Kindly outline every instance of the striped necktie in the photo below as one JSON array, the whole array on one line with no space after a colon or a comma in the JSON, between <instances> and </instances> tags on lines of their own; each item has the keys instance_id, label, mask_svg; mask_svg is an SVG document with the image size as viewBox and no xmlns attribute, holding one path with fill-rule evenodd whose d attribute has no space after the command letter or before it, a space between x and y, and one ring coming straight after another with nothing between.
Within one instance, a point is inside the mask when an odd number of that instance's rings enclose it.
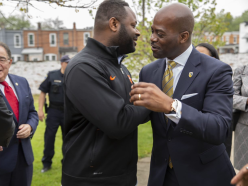
<instances>
[{"instance_id":1,"label":"striped necktie","mask_svg":"<svg viewBox=\"0 0 248 186\"><path fill-rule=\"evenodd\" d=\"M172 69L177 65L177 63L173 61L168 61L168 65L166 70L163 76L162 84L162 88L163 92L169 96L170 97L174 96L173 95L173 81L174 83L173 73ZM173 167L171 159L171 157L169 157L169 166L172 170ZM166 123L168 123L168 119L165 115Z\"/></svg>"},{"instance_id":2,"label":"striped necktie","mask_svg":"<svg viewBox=\"0 0 248 186\"><path fill-rule=\"evenodd\" d=\"M162 85L162 89L164 93L171 97L173 96L173 83L174 79L173 77L173 73L172 69L177 65L177 63L173 61L168 61L168 66L163 76Z\"/></svg>"}]
</instances>

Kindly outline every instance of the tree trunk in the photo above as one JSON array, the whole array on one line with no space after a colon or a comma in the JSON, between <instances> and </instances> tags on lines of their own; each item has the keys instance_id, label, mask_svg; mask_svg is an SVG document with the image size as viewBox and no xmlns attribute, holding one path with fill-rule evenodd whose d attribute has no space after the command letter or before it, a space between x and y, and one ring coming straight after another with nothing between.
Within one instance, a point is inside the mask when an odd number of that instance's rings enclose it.
<instances>
[{"instance_id":1,"label":"tree trunk","mask_svg":"<svg viewBox=\"0 0 248 186\"><path fill-rule=\"evenodd\" d=\"M145 0L142 0L142 25L145 26Z\"/></svg>"}]
</instances>

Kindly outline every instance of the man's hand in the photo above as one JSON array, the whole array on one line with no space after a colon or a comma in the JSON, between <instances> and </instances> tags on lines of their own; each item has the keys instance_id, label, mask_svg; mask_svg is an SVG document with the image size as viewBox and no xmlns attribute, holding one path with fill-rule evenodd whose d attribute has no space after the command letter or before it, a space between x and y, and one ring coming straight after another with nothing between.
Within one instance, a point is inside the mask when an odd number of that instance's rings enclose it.
<instances>
[{"instance_id":1,"label":"man's hand","mask_svg":"<svg viewBox=\"0 0 248 186\"><path fill-rule=\"evenodd\" d=\"M1 145L0 147L0 151L3 151L3 147Z\"/></svg>"},{"instance_id":2,"label":"man's hand","mask_svg":"<svg viewBox=\"0 0 248 186\"><path fill-rule=\"evenodd\" d=\"M248 164L246 164L239 172L231 181L231 184L238 186L248 186L248 168L247 170Z\"/></svg>"},{"instance_id":3,"label":"man's hand","mask_svg":"<svg viewBox=\"0 0 248 186\"><path fill-rule=\"evenodd\" d=\"M134 105L139 106L143 106L150 110L157 112L161 112L168 113L171 111L171 105L173 101L173 99L168 96L158 88L155 84L149 83L139 82L141 83L134 84L130 93L131 99L130 97L130 102L133 102ZM140 97L139 95L140 93Z\"/></svg>"},{"instance_id":4,"label":"man's hand","mask_svg":"<svg viewBox=\"0 0 248 186\"><path fill-rule=\"evenodd\" d=\"M32 129L32 127L28 124L23 124L19 126L19 131L17 133L17 138L24 139L30 136Z\"/></svg>"},{"instance_id":5,"label":"man's hand","mask_svg":"<svg viewBox=\"0 0 248 186\"><path fill-rule=\"evenodd\" d=\"M39 111L38 112L38 116L40 121L44 121L42 120L45 119L45 115L43 111L43 110Z\"/></svg>"}]
</instances>

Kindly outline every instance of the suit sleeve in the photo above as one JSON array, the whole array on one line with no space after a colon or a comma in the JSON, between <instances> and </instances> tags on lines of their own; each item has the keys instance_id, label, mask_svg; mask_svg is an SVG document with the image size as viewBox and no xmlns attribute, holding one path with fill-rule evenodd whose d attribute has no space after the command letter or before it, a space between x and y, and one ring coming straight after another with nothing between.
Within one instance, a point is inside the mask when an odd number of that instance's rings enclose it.
<instances>
[{"instance_id":1,"label":"suit sleeve","mask_svg":"<svg viewBox=\"0 0 248 186\"><path fill-rule=\"evenodd\" d=\"M233 79L234 96L233 97L233 108L236 109L243 111L248 112L247 103L247 97L241 95L241 88L243 83L242 82L242 74L244 70L245 66L243 66L235 69Z\"/></svg>"},{"instance_id":2,"label":"suit sleeve","mask_svg":"<svg viewBox=\"0 0 248 186\"><path fill-rule=\"evenodd\" d=\"M8 109L4 101L2 94L0 93L0 128L0 146L2 146L7 147L14 133L15 129L15 124L13 120L13 113L10 111Z\"/></svg>"},{"instance_id":3,"label":"suit sleeve","mask_svg":"<svg viewBox=\"0 0 248 186\"><path fill-rule=\"evenodd\" d=\"M34 134L38 125L39 120L38 117L37 111L35 110L33 97L31 93L31 90L27 81L26 79L26 81L28 89L30 102L29 107L27 122L25 122L31 126L33 131L32 130L33 134Z\"/></svg>"},{"instance_id":4,"label":"suit sleeve","mask_svg":"<svg viewBox=\"0 0 248 186\"><path fill-rule=\"evenodd\" d=\"M183 103L182 104L182 116L177 127L181 130L185 129L190 132L192 136L199 139L212 144L218 145L225 142L231 122L232 110L233 98L233 94L232 71L229 65L222 65L215 71L210 79L206 89L205 96L203 103L203 107L201 111L199 111L196 109Z\"/></svg>"},{"instance_id":5,"label":"suit sleeve","mask_svg":"<svg viewBox=\"0 0 248 186\"><path fill-rule=\"evenodd\" d=\"M66 95L72 103L84 117L101 130L111 138L119 139L123 138L135 130L139 124L143 123L147 117L150 111L143 107L134 106L129 104L125 104L125 102L123 98L113 90L110 87L106 78L101 72L94 67L84 63L85 64L79 64L72 69L65 80L65 91Z\"/></svg>"}]
</instances>

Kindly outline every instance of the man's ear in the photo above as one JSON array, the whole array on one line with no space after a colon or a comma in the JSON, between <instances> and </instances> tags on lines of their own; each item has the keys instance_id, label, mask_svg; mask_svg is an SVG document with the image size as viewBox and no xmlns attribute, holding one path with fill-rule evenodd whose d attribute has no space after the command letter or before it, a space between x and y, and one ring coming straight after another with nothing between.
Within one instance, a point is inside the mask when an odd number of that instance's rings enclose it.
<instances>
[{"instance_id":1,"label":"man's ear","mask_svg":"<svg viewBox=\"0 0 248 186\"><path fill-rule=\"evenodd\" d=\"M11 57L10 60L9 64L12 65L13 59Z\"/></svg>"},{"instance_id":2,"label":"man's ear","mask_svg":"<svg viewBox=\"0 0 248 186\"><path fill-rule=\"evenodd\" d=\"M109 26L111 30L111 31L116 32L119 30L120 24L120 23L115 17L111 17L109 20Z\"/></svg>"},{"instance_id":3,"label":"man's ear","mask_svg":"<svg viewBox=\"0 0 248 186\"><path fill-rule=\"evenodd\" d=\"M180 42L181 44L186 43L189 39L190 34L189 33L188 31L183 31L185 32L180 33Z\"/></svg>"}]
</instances>

